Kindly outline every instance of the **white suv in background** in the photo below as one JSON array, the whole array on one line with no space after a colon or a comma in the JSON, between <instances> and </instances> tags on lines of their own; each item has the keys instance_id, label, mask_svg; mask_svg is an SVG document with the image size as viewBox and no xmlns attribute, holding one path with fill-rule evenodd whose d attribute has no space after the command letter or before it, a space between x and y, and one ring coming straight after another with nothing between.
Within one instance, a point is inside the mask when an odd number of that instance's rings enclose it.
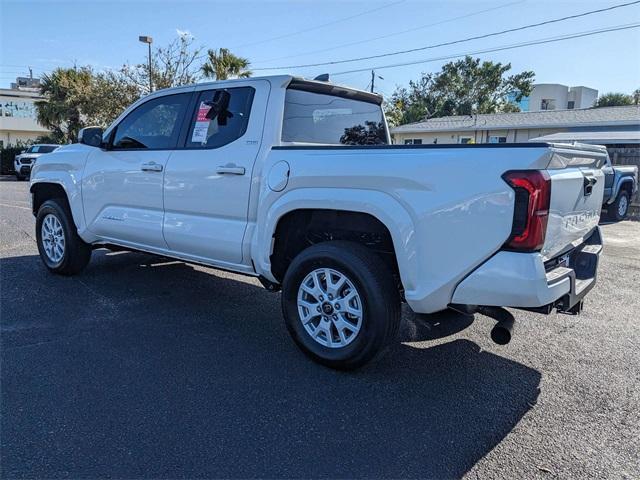
<instances>
[{"instance_id":1,"label":"white suv in background","mask_svg":"<svg viewBox=\"0 0 640 480\"><path fill-rule=\"evenodd\" d=\"M15 157L14 163L14 167L17 180L23 180L30 176L32 167L36 159L40 156L44 154L53 152L60 147L60 145L52 144L36 144L31 146L25 151Z\"/></svg>"}]
</instances>

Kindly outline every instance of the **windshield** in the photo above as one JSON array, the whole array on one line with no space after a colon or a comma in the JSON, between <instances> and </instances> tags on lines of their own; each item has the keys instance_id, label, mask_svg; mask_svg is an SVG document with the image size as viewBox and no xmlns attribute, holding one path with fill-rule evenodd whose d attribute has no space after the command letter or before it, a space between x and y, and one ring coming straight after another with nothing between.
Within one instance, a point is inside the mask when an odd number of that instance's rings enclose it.
<instances>
[{"instance_id":1,"label":"windshield","mask_svg":"<svg viewBox=\"0 0 640 480\"><path fill-rule=\"evenodd\" d=\"M26 153L48 153L52 152L58 148L58 146L52 145L33 145L28 149Z\"/></svg>"},{"instance_id":2,"label":"windshield","mask_svg":"<svg viewBox=\"0 0 640 480\"><path fill-rule=\"evenodd\" d=\"M336 145L365 145L388 144L387 135L381 107L374 103L331 95L288 88L285 98L282 138L282 142L293 142Z\"/></svg>"}]
</instances>

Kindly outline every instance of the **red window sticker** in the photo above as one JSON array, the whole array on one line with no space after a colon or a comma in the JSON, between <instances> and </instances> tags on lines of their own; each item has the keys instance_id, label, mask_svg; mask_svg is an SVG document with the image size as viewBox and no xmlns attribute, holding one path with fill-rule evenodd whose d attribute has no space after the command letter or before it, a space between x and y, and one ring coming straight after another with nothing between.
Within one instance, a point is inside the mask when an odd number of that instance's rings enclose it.
<instances>
[{"instance_id":1,"label":"red window sticker","mask_svg":"<svg viewBox=\"0 0 640 480\"><path fill-rule=\"evenodd\" d=\"M207 139L207 135L209 128L210 120L206 117L211 107L203 102L201 102L198 111L197 116L192 135L191 141L195 143L206 143Z\"/></svg>"}]
</instances>

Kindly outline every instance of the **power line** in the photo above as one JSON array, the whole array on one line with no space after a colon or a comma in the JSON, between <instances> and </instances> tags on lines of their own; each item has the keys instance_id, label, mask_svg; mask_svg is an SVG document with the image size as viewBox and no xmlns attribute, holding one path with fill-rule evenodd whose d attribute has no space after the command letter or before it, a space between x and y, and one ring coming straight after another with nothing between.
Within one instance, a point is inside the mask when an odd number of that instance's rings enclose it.
<instances>
[{"instance_id":1,"label":"power line","mask_svg":"<svg viewBox=\"0 0 640 480\"><path fill-rule=\"evenodd\" d=\"M619 25L602 29L575 33L562 36L552 37L533 41L514 44L498 47L470 52L456 54L407 62L370 67L339 72L329 73L334 76L368 71L372 68L376 70L404 66L414 65L463 57L470 55L476 55L501 51L525 47L550 43L577 38L585 37L609 32L626 30L640 27L640 22L631 24Z\"/></svg>"},{"instance_id":2,"label":"power line","mask_svg":"<svg viewBox=\"0 0 640 480\"><path fill-rule=\"evenodd\" d=\"M407 0L400 0L356 14L338 19L319 25L305 29L280 35L258 41L242 44L230 48L237 49L273 41L317 30L329 26L349 20L397 5L406 1Z\"/></svg>"},{"instance_id":3,"label":"power line","mask_svg":"<svg viewBox=\"0 0 640 480\"><path fill-rule=\"evenodd\" d=\"M536 23L490 33L442 43L409 49L368 56L349 59L309 64L293 65L273 67L253 68L254 71L288 69L312 67L332 65L368 60L403 54L457 44L500 35L560 22L620 8L640 3L640 0L635 1L595 10Z\"/></svg>"},{"instance_id":4,"label":"power line","mask_svg":"<svg viewBox=\"0 0 640 480\"><path fill-rule=\"evenodd\" d=\"M519 0L517 1L478 11L463 15L454 17L436 22L384 35L369 38L353 42L338 45L318 50L311 51L303 53L254 62L259 64L291 58L320 53L335 50L341 48L357 45L404 34L440 25L462 19L467 18L507 7L525 2L527 0Z\"/></svg>"}]
</instances>

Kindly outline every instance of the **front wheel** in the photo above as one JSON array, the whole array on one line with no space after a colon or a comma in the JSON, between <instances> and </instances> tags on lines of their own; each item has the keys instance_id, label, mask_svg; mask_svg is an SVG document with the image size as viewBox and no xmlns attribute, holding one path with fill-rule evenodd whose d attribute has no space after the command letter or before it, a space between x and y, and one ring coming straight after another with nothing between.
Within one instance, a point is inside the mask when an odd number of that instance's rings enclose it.
<instances>
[{"instance_id":1,"label":"front wheel","mask_svg":"<svg viewBox=\"0 0 640 480\"><path fill-rule=\"evenodd\" d=\"M395 338L400 324L400 298L392 273L379 256L367 248L355 243L340 241L332 241L311 246L299 254L290 265L283 281L282 304L286 325L293 339L302 351L317 362L332 368L348 370L359 368L381 353Z\"/></svg>"},{"instance_id":2,"label":"front wheel","mask_svg":"<svg viewBox=\"0 0 640 480\"><path fill-rule=\"evenodd\" d=\"M38 211L36 222L36 238L40 257L47 268L54 273L65 275L73 275L82 271L89 261L92 251L91 246L83 241L78 235L70 212L67 206L63 201L56 199L45 201Z\"/></svg>"}]
</instances>

